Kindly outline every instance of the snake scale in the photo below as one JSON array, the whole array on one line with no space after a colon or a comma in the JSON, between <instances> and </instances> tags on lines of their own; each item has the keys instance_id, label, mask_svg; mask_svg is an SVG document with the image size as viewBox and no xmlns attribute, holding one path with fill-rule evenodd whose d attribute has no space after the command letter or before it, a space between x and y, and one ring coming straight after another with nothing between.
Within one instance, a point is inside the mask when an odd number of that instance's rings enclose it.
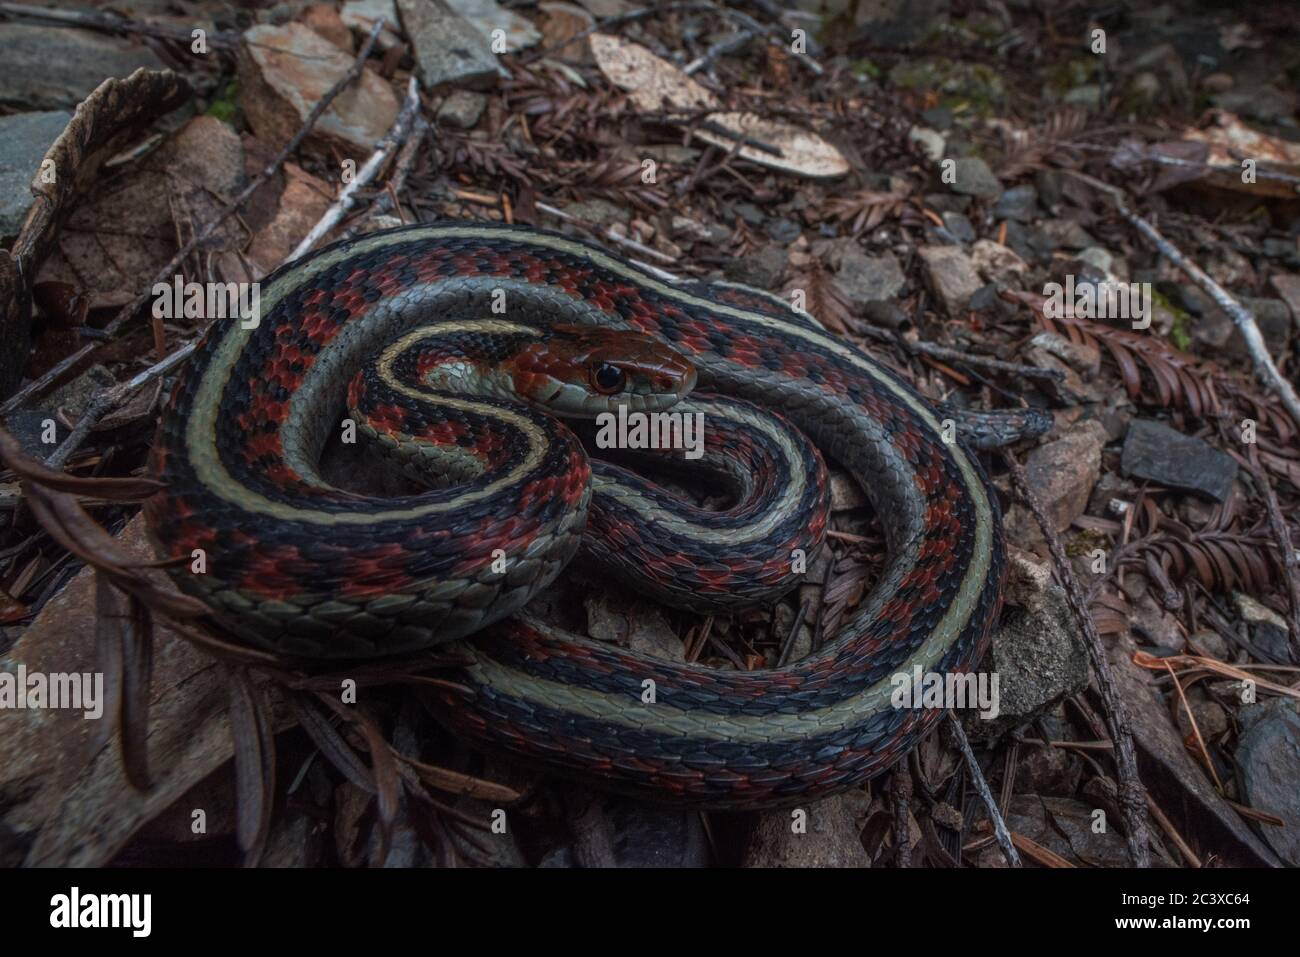
<instances>
[{"instance_id":1,"label":"snake scale","mask_svg":"<svg viewBox=\"0 0 1300 957\"><path fill-rule=\"evenodd\" d=\"M1000 607L1005 563L999 506L980 466L912 387L859 349L769 295L729 285L671 284L590 244L540 230L489 224L445 223L405 227L339 243L281 268L262 282L259 323L215 322L176 385L162 421L151 467L167 488L146 503L148 528L182 588L204 598L223 627L251 643L303 658L371 659L432 646L454 647L465 660L436 694L438 719L463 739L649 798L724 809L787 805L850 787L894 764L943 713L891 706L894 674L968 672L983 654ZM826 529L823 453L854 475L883 522L889 554L880 580L828 645L783 668L737 672L672 662L569 634L519 611L573 556L584 537L614 570L670 603L705 609L764 600L798 583L789 556L817 550ZM555 417L605 408L600 395L640 410L700 409L710 438L704 459L738 483L739 504L712 519L680 503L670 515L657 485L588 458L579 439ZM387 500L334 487L321 478L317 462L343 420L354 422L369 442L433 486ZM205 555L204 574L194 574L190 558Z\"/></svg>"}]
</instances>

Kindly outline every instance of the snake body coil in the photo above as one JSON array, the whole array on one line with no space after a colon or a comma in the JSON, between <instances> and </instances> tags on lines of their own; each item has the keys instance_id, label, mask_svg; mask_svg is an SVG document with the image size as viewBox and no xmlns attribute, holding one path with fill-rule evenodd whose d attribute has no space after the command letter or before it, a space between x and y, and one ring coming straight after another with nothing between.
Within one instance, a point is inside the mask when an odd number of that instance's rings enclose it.
<instances>
[{"instance_id":1,"label":"snake body coil","mask_svg":"<svg viewBox=\"0 0 1300 957\"><path fill-rule=\"evenodd\" d=\"M184 588L205 597L224 626L250 641L296 655L361 658L406 651L452 639L468 662L439 694L441 719L465 737L647 796L715 807L768 807L845 789L886 768L909 749L943 712L893 707L894 675L969 670L984 650L1001 602L1004 556L998 506L976 460L945 438L934 412L906 383L851 345L768 296L728 285L671 285L592 246L543 231L477 224L434 224L399 229L332 246L275 272L262 283L260 323L213 328L178 382L160 429L153 468L168 488L145 505L151 532L165 557L208 556L206 574L175 573ZM445 332L476 336L480 328L527 340L534 329L557 329L586 349L584 328L632 330L690 360L711 413L770 434L770 449L751 449L756 461L788 463L778 483L754 489L735 529L711 532L687 519L662 519L668 539L640 569L667 601L694 595L725 608L733 576L775 593L790 586L788 547L817 547L825 524L805 510L825 501L818 458L752 406L774 410L857 478L883 521L890 554L880 582L831 644L786 668L743 673L672 663L568 634L514 613L573 556L591 512L628 549L660 514L649 487L627 490L588 462L577 439L549 416L485 396L457 398L439 390L474 347L457 338L448 362ZM439 445L437 472L462 479L422 494L382 501L332 488L317 473L318 456L349 407L380 444L417 439ZM645 393L688 377L647 345ZM511 373L516 386L544 364L544 347L526 343Z\"/></svg>"}]
</instances>

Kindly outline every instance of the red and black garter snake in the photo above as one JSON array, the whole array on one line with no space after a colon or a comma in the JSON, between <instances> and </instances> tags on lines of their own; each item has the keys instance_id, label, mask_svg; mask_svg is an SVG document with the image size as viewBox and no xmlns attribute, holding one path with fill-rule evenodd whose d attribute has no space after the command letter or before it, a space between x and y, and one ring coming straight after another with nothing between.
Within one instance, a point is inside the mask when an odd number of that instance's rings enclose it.
<instances>
[{"instance_id":1,"label":"red and black garter snake","mask_svg":"<svg viewBox=\"0 0 1300 957\"><path fill-rule=\"evenodd\" d=\"M892 707L893 675L970 670L986 647L1001 601L1005 562L999 508L980 466L911 387L857 348L763 294L728 287L670 284L587 243L532 229L473 224L430 224L379 233L335 245L280 269L262 283L260 323L216 323L177 383L160 428L153 468L168 488L145 504L151 533L165 556L188 561L175 575L185 589L205 597L225 626L257 643L302 656L373 657L452 639L470 663L450 677L461 690L441 691L440 718L463 737L643 795L719 808L787 804L849 787L886 768L909 750L943 712ZM592 326L634 330L670 346L696 369L701 390L775 410L856 478L882 520L890 553L880 581L829 645L785 668L745 672L674 663L567 633L512 612L572 556L584 528L573 512L592 497L590 467L578 441L546 416L481 397L439 400L451 416L439 422L397 404L405 387L393 364L418 377L429 370L385 345L459 322L527 326ZM393 500L377 499L327 487L314 464L353 399L375 387L393 392L370 400L368 432L418 435L466 450L465 481ZM715 567L691 588L727 593L727 570ZM805 521L786 531L815 547L825 529ZM648 572L665 578L684 568L668 553ZM387 375L360 371L381 352L390 356ZM767 490L767 504L792 509L783 489ZM494 425L513 429L513 440L484 439ZM718 563L742 543L712 542ZM192 574L188 558L202 551L206 574ZM624 524L645 520L634 508Z\"/></svg>"}]
</instances>

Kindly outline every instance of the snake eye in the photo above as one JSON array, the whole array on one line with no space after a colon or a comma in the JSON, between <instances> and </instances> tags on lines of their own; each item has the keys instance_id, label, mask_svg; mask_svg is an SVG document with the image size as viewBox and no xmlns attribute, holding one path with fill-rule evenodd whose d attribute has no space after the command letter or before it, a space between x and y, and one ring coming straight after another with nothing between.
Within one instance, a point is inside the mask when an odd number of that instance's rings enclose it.
<instances>
[{"instance_id":1,"label":"snake eye","mask_svg":"<svg viewBox=\"0 0 1300 957\"><path fill-rule=\"evenodd\" d=\"M591 380L597 391L605 395L611 395L622 391L627 381L626 373L619 367L608 364L601 364L592 371Z\"/></svg>"}]
</instances>

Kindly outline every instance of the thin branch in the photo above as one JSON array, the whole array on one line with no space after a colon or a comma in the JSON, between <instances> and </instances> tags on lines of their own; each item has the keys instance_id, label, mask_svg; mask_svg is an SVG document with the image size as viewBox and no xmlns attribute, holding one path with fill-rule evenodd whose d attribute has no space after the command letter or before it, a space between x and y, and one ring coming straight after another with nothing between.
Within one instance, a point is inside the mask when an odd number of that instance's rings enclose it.
<instances>
[{"instance_id":1,"label":"thin branch","mask_svg":"<svg viewBox=\"0 0 1300 957\"><path fill-rule=\"evenodd\" d=\"M1094 622L1088 611L1071 563L1053 525L1048 521L1038 496L1027 480L1023 468L1011 452L1004 449L1002 455L1008 466L1016 489L1033 514L1045 537L1070 608L1083 634L1085 648L1091 661L1103 703L1106 722L1115 748L1120 808L1125 820L1130 855L1138 868L1150 867L1150 855L1146 817L1146 793L1138 772L1133 740L1127 708L1116 688L1109 662Z\"/></svg>"},{"instance_id":2,"label":"thin branch","mask_svg":"<svg viewBox=\"0 0 1300 957\"><path fill-rule=\"evenodd\" d=\"M1072 176L1109 196L1120 214L1124 218L1157 249L1159 253L1180 269L1199 287L1230 317L1241 333L1258 375L1273 388L1296 423L1300 426L1300 397L1278 369L1269 352L1253 315L1215 281L1168 240L1146 220L1131 211L1121 190L1093 177L1075 170L1065 170Z\"/></svg>"},{"instance_id":3,"label":"thin branch","mask_svg":"<svg viewBox=\"0 0 1300 957\"><path fill-rule=\"evenodd\" d=\"M170 371L190 356L197 346L197 340L174 351L166 357L125 382L96 395L87 406L74 427L65 439L44 463L52 469L62 469L103 416L121 405L140 387Z\"/></svg>"},{"instance_id":4,"label":"thin branch","mask_svg":"<svg viewBox=\"0 0 1300 957\"><path fill-rule=\"evenodd\" d=\"M413 74L409 79L406 98L395 122L367 160L320 219L287 257L286 262L294 261L306 253L338 224L354 204L357 191L375 177L393 152L408 136L420 106L420 100L417 80Z\"/></svg>"},{"instance_id":5,"label":"thin branch","mask_svg":"<svg viewBox=\"0 0 1300 957\"><path fill-rule=\"evenodd\" d=\"M1022 863L997 803L979 766L960 721L951 709L948 713L950 730L962 753L976 789L985 805L998 842L1008 863L1013 867L1021 867Z\"/></svg>"}]
</instances>

